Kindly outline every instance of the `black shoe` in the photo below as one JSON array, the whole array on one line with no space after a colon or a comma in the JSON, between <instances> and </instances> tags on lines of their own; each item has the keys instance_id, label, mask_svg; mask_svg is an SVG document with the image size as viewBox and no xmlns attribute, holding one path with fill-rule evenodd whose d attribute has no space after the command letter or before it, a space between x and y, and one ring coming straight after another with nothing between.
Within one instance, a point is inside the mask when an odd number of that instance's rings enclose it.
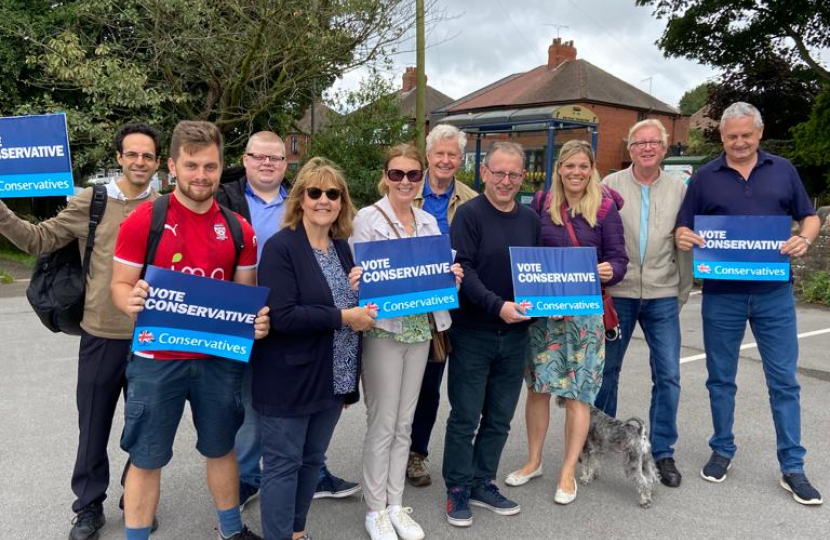
<instances>
[{"instance_id":1,"label":"black shoe","mask_svg":"<svg viewBox=\"0 0 830 540\"><path fill-rule=\"evenodd\" d=\"M124 495L122 494L119 500L118 506L121 511L121 516L123 520L124 517ZM153 521L151 527L151 533L155 532L159 528L159 524L156 516L154 516Z\"/></svg>"},{"instance_id":2,"label":"black shoe","mask_svg":"<svg viewBox=\"0 0 830 540\"><path fill-rule=\"evenodd\" d=\"M314 499L325 498L333 498L337 499L347 497L360 491L362 488L361 484L357 482L351 482L340 478L330 473L331 472L324 465L321 472L322 474L313 497Z\"/></svg>"},{"instance_id":3,"label":"black shoe","mask_svg":"<svg viewBox=\"0 0 830 540\"><path fill-rule=\"evenodd\" d=\"M263 540L263 538L252 531L245 526L244 525L241 531L227 538L223 537L221 533L218 534L218 538L221 540Z\"/></svg>"},{"instance_id":4,"label":"black shoe","mask_svg":"<svg viewBox=\"0 0 830 540\"><path fill-rule=\"evenodd\" d=\"M682 480L682 476L676 466L673 457L667 457L656 461L656 465L659 472L661 483L668 487L676 488L680 486Z\"/></svg>"},{"instance_id":5,"label":"black shoe","mask_svg":"<svg viewBox=\"0 0 830 540\"><path fill-rule=\"evenodd\" d=\"M713 452L709 460L700 473L702 478L710 482L719 483L723 482L726 478L726 474L729 468L731 468L731 459Z\"/></svg>"},{"instance_id":6,"label":"black shoe","mask_svg":"<svg viewBox=\"0 0 830 540\"><path fill-rule=\"evenodd\" d=\"M257 498L259 494L259 488L251 484L243 482L240 482L239 494L240 512L243 511L246 506Z\"/></svg>"},{"instance_id":7,"label":"black shoe","mask_svg":"<svg viewBox=\"0 0 830 540\"><path fill-rule=\"evenodd\" d=\"M73 526L69 535L69 540L97 540L99 537L98 531L103 527L106 521L101 503L91 503L78 512L72 522Z\"/></svg>"},{"instance_id":8,"label":"black shoe","mask_svg":"<svg viewBox=\"0 0 830 540\"><path fill-rule=\"evenodd\" d=\"M781 477L780 482L781 487L790 492L795 500L801 504L808 505L821 505L823 502L821 495L811 484L803 473L793 473L789 474L785 474Z\"/></svg>"}]
</instances>

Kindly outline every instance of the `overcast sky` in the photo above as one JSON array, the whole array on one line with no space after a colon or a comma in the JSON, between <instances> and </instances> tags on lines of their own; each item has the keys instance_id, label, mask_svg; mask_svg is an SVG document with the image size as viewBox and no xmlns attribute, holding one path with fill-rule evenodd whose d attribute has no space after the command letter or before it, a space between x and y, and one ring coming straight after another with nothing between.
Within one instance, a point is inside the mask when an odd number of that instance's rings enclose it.
<instances>
[{"instance_id":1,"label":"overcast sky","mask_svg":"<svg viewBox=\"0 0 830 540\"><path fill-rule=\"evenodd\" d=\"M684 59L666 59L654 43L662 34L666 21L653 18L650 8L635 7L634 0L438 0L439 6L445 10L448 19L427 29L426 72L429 85L456 99L508 75L529 70L547 62L547 48L558 34L565 41L573 40L579 57L669 104L676 107L683 93L717 74L710 68ZM403 46L412 50L394 57L395 67L386 73L398 87L405 66L415 66L414 37ZM365 73L358 70L346 75L335 88L353 88Z\"/></svg>"}]
</instances>

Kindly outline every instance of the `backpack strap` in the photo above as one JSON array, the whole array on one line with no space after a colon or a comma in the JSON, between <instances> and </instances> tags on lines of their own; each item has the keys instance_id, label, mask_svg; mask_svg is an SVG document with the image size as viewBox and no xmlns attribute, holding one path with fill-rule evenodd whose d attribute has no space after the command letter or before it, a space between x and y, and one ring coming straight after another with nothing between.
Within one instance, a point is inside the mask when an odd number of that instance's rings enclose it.
<instances>
[{"instance_id":1,"label":"backpack strap","mask_svg":"<svg viewBox=\"0 0 830 540\"><path fill-rule=\"evenodd\" d=\"M235 252L235 258L233 266L234 274L236 270L241 253L244 247L244 237L242 225L237 216L232 210L220 204L219 207L229 228L232 240L234 244Z\"/></svg>"},{"instance_id":2,"label":"backpack strap","mask_svg":"<svg viewBox=\"0 0 830 540\"><path fill-rule=\"evenodd\" d=\"M152 213L150 230L147 242L147 247L145 253L145 258L141 273L141 278L144 279L148 265L154 261L164 229L169 203L169 194L158 197L152 204Z\"/></svg>"},{"instance_id":3,"label":"backpack strap","mask_svg":"<svg viewBox=\"0 0 830 540\"><path fill-rule=\"evenodd\" d=\"M94 247L97 228L101 221L107 204L107 189L105 185L95 185L92 189L92 197L90 207L90 216L87 240L83 257L82 270L84 278L89 275L91 263L91 257Z\"/></svg>"}]
</instances>

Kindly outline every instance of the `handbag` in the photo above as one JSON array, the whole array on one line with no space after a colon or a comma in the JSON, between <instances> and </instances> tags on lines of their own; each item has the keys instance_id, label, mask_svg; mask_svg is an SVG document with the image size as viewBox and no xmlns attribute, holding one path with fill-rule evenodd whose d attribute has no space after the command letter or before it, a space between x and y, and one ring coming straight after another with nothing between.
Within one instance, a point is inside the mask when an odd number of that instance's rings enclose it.
<instances>
[{"instance_id":1,"label":"handbag","mask_svg":"<svg viewBox=\"0 0 830 540\"><path fill-rule=\"evenodd\" d=\"M428 361L441 363L446 361L451 350L451 344L447 332L438 330L432 313L427 313L431 335L428 357ZM385 219L396 236L400 239L401 235L387 213L377 204L372 205Z\"/></svg>"},{"instance_id":2,"label":"handbag","mask_svg":"<svg viewBox=\"0 0 830 540\"><path fill-rule=\"evenodd\" d=\"M608 289L602 287L603 320L605 331L605 337L607 341L613 341L619 338L620 334L619 318L615 308L613 300ZM563 203L560 208L560 214L563 222L570 237L572 244L576 247L580 246L579 242L568 214L565 204Z\"/></svg>"}]
</instances>

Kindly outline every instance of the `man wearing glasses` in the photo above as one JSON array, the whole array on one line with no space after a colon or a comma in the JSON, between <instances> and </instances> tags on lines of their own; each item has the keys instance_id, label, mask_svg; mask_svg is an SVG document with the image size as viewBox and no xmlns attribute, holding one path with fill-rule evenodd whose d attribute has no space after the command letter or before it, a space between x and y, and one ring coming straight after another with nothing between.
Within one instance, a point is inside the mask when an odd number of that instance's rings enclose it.
<instances>
[{"instance_id":1,"label":"man wearing glasses","mask_svg":"<svg viewBox=\"0 0 830 540\"><path fill-rule=\"evenodd\" d=\"M621 333L619 339L606 342L606 354L602 385L595 401L596 406L611 416L616 416L618 382L624 356L635 327L639 323L649 347L653 386L649 419L652 453L660 473L661 482L668 487L679 487L682 477L674 462L674 445L677 440L677 417L680 393L680 352L681 346L679 310L688 298L692 283L691 260L687 253L679 251L674 245L673 234L680 206L687 188L685 183L663 172L661 166L668 144L667 131L659 120L648 119L636 123L628 133L629 149L632 165L605 178L603 183L621 194L626 203L619 211L624 225L626 250L629 255L628 271L622 281L610 288L619 319Z\"/></svg>"},{"instance_id":2,"label":"man wearing glasses","mask_svg":"<svg viewBox=\"0 0 830 540\"><path fill-rule=\"evenodd\" d=\"M286 200L291 187L289 183L284 179L287 167L284 142L275 132L262 131L256 133L249 138L243 160L245 175L237 181L221 185L216 196L218 202L243 216L253 227L257 237L257 261L267 240L282 228ZM237 434L235 449L239 464L240 487L239 500L242 508L258 495L261 481L259 416L252 406L252 371L250 363L244 372L242 397L245 408L245 419ZM324 465L321 471L321 476L315 498L326 497L340 498L348 496L360 490L360 484L344 480L332 475Z\"/></svg>"},{"instance_id":3,"label":"man wearing glasses","mask_svg":"<svg viewBox=\"0 0 830 540\"><path fill-rule=\"evenodd\" d=\"M110 467L107 450L114 412L126 382L125 373L133 329L133 321L114 306L110 292L113 252L120 225L137 205L159 197L150 182L159 165L160 136L157 130L147 124L131 123L121 127L115 135L116 158L123 171L122 176L106 186L107 202L101 221L97 228L87 281L79 356L76 398L79 418L78 446L71 485L76 498L71 507L76 514L69 536L70 540L87 540L97 538L99 529L106 523L102 503L106 499ZM19 248L33 254L53 252L79 239L81 256L84 252L88 234L93 190L88 188L69 200L66 207L55 217L36 225L18 218L0 201L0 232Z\"/></svg>"},{"instance_id":4,"label":"man wearing glasses","mask_svg":"<svg viewBox=\"0 0 830 540\"><path fill-rule=\"evenodd\" d=\"M459 295L460 308L453 312L453 324L450 330L452 355L449 361L448 392L451 409L446 429L443 475L447 490L446 517L451 526L469 527L474 519L468 505L483 507L503 516L519 514L520 506L502 495L494 483L501 455L520 394L528 352L528 328L531 319L525 313L525 308L511 301L513 297L509 246L539 246L540 224L538 215L529 208L514 201L524 178L525 155L521 145L499 141L489 150L481 168L485 192L458 208L450 229L451 242L465 275Z\"/></svg>"}]
</instances>

